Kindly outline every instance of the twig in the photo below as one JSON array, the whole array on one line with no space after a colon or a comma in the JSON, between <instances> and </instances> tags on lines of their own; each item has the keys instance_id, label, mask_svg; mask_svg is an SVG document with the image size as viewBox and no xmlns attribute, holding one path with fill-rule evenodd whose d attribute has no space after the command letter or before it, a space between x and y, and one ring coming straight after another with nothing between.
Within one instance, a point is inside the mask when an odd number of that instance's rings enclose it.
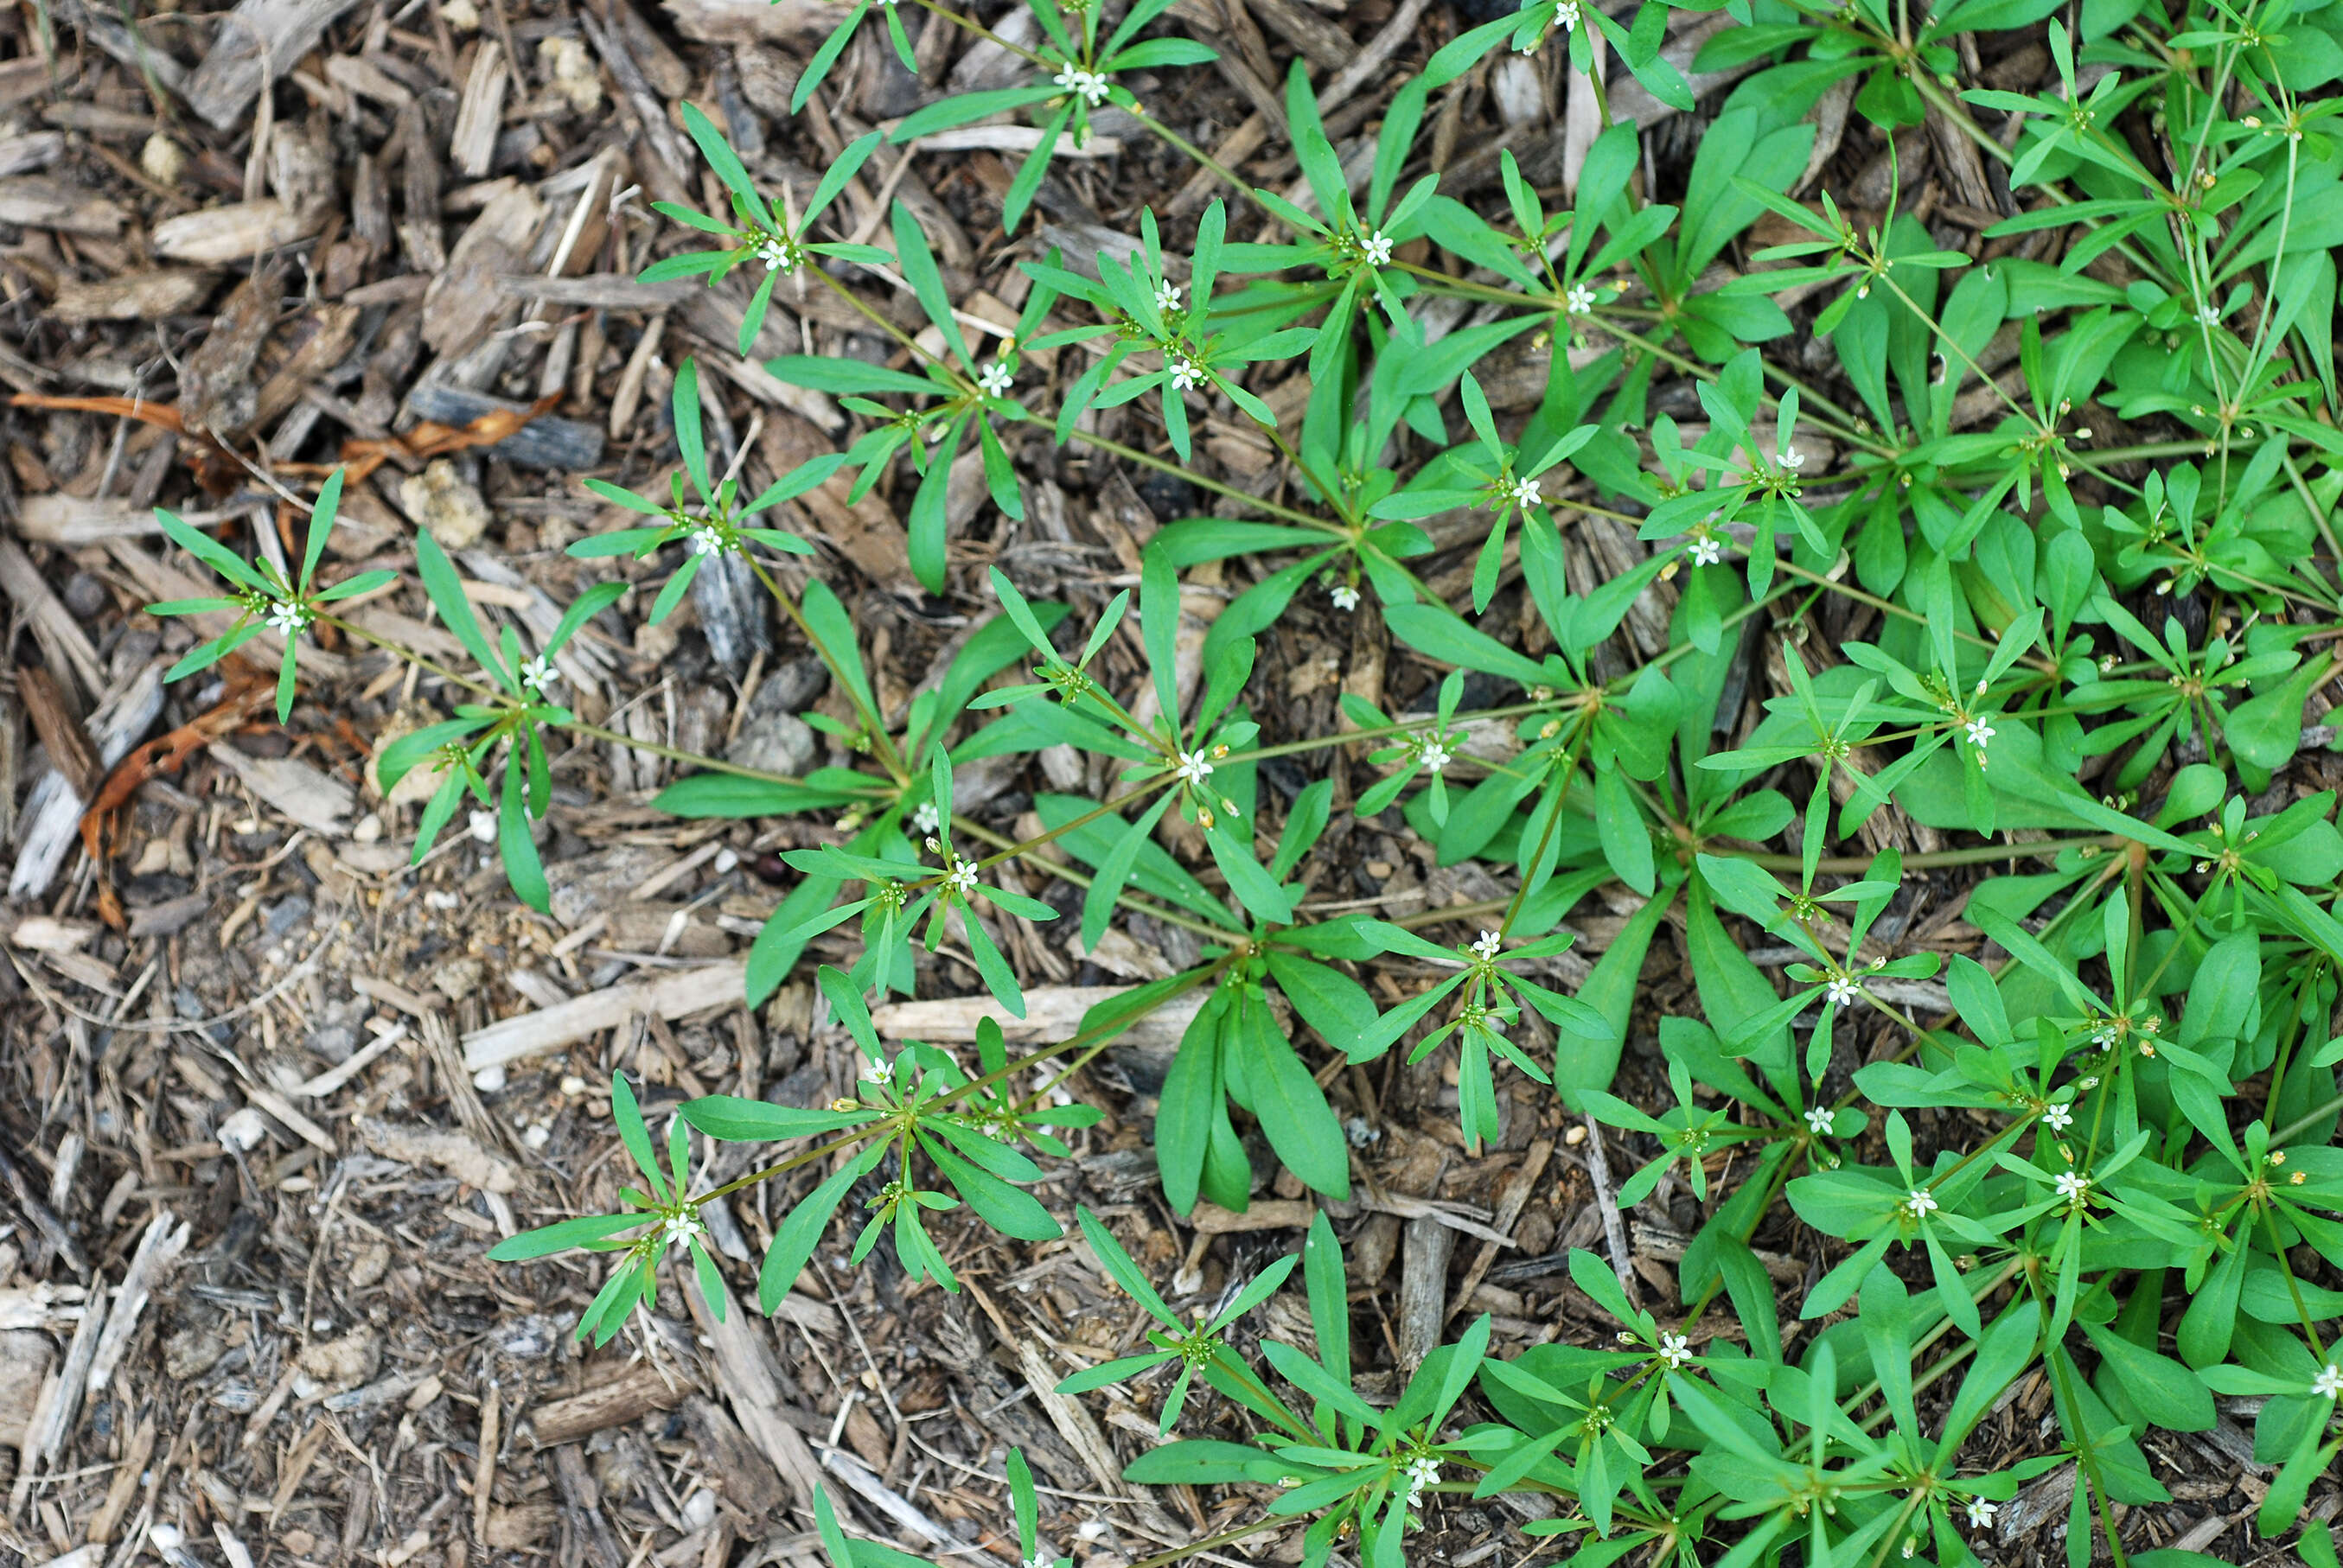
<instances>
[{"instance_id":1,"label":"twig","mask_svg":"<svg viewBox=\"0 0 2343 1568\"><path fill-rule=\"evenodd\" d=\"M1584 1117L1588 1136L1586 1165L1603 1221L1607 1247L1615 1272L1630 1301L1640 1306L1640 1289L1632 1267L1623 1221L1613 1193L1612 1181L1604 1146L1603 1128L1591 1112Z\"/></svg>"}]
</instances>

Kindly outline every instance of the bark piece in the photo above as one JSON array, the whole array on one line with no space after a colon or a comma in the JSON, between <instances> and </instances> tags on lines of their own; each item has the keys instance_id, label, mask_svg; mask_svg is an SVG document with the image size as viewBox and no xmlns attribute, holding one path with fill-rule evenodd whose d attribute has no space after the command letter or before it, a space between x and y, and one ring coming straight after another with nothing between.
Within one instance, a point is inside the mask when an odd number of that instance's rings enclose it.
<instances>
[{"instance_id":1,"label":"bark piece","mask_svg":"<svg viewBox=\"0 0 2343 1568\"><path fill-rule=\"evenodd\" d=\"M646 1364L578 1394L535 1407L528 1415L531 1446L539 1450L573 1442L605 1428L633 1422L649 1412L673 1409L689 1391L656 1367Z\"/></svg>"},{"instance_id":2,"label":"bark piece","mask_svg":"<svg viewBox=\"0 0 2343 1568\"><path fill-rule=\"evenodd\" d=\"M296 758L253 758L223 742L214 742L208 749L212 759L235 774L257 797L298 825L334 838L346 834L356 805L356 793L348 785Z\"/></svg>"},{"instance_id":3,"label":"bark piece","mask_svg":"<svg viewBox=\"0 0 2343 1568\"><path fill-rule=\"evenodd\" d=\"M1446 1315L1447 1271L1456 1233L1434 1216L1410 1219L1405 1224L1398 1331L1401 1365L1411 1370L1441 1343Z\"/></svg>"},{"instance_id":4,"label":"bark piece","mask_svg":"<svg viewBox=\"0 0 2343 1568\"><path fill-rule=\"evenodd\" d=\"M211 271L176 268L160 268L123 274L96 283L62 281L50 309L61 320L76 323L102 320L152 320L197 310L217 283L219 275Z\"/></svg>"},{"instance_id":5,"label":"bark piece","mask_svg":"<svg viewBox=\"0 0 2343 1568\"><path fill-rule=\"evenodd\" d=\"M21 176L0 179L0 222L77 234L106 236L118 234L130 217L126 210L94 192L42 176Z\"/></svg>"},{"instance_id":6,"label":"bark piece","mask_svg":"<svg viewBox=\"0 0 2343 1568\"><path fill-rule=\"evenodd\" d=\"M196 113L217 129L227 130L238 123L266 82L283 75L318 45L327 25L356 4L356 0L241 0L213 35L211 50L185 83L184 95Z\"/></svg>"},{"instance_id":7,"label":"bark piece","mask_svg":"<svg viewBox=\"0 0 2343 1568\"><path fill-rule=\"evenodd\" d=\"M554 1006L498 1021L464 1037L464 1066L470 1073L510 1062L543 1050L560 1049L625 1022L637 1012L650 1013L669 1020L742 1000L746 967L743 960L663 972L648 980L609 987Z\"/></svg>"},{"instance_id":8,"label":"bark piece","mask_svg":"<svg viewBox=\"0 0 2343 1568\"><path fill-rule=\"evenodd\" d=\"M246 259L310 236L322 224L322 215L314 219L298 215L277 199L263 198L181 215L156 224L151 237L153 249L159 257L204 265L218 265Z\"/></svg>"},{"instance_id":9,"label":"bark piece","mask_svg":"<svg viewBox=\"0 0 2343 1568\"><path fill-rule=\"evenodd\" d=\"M406 1163L436 1165L469 1185L500 1196L518 1190L519 1177L509 1163L488 1151L463 1132L360 1118L357 1124L361 1136L377 1155Z\"/></svg>"},{"instance_id":10,"label":"bark piece","mask_svg":"<svg viewBox=\"0 0 2343 1568\"><path fill-rule=\"evenodd\" d=\"M499 44L491 40L481 45L464 88L451 140L449 157L459 172L473 179L484 176L489 170L511 74Z\"/></svg>"},{"instance_id":11,"label":"bark piece","mask_svg":"<svg viewBox=\"0 0 2343 1568\"><path fill-rule=\"evenodd\" d=\"M702 42L748 44L772 41L793 41L825 35L838 24L836 8L821 0L665 0L664 8L682 36Z\"/></svg>"},{"instance_id":12,"label":"bark piece","mask_svg":"<svg viewBox=\"0 0 2343 1568\"><path fill-rule=\"evenodd\" d=\"M425 295L422 339L444 357L456 358L476 346L509 307L493 287L496 276L520 269L546 220L547 207L533 192L515 185L493 196L452 249L446 266Z\"/></svg>"},{"instance_id":13,"label":"bark piece","mask_svg":"<svg viewBox=\"0 0 2343 1568\"><path fill-rule=\"evenodd\" d=\"M481 449L518 467L558 471L590 470L601 465L605 436L596 425L552 416L540 416L498 443ZM523 413L528 407L452 386L427 382L417 385L407 399L406 409L418 418L454 427L467 427L489 413Z\"/></svg>"}]
</instances>

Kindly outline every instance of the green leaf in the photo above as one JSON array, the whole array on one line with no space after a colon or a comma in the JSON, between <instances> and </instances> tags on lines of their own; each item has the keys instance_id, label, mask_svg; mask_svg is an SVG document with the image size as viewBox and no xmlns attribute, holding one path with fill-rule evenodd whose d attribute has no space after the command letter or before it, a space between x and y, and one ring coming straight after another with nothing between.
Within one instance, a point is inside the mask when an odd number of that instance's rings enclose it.
<instances>
[{"instance_id":1,"label":"green leaf","mask_svg":"<svg viewBox=\"0 0 2343 1568\"><path fill-rule=\"evenodd\" d=\"M312 584L336 517L344 483L345 470L337 467L327 478L313 507L298 586L306 594Z\"/></svg>"},{"instance_id":2,"label":"green leaf","mask_svg":"<svg viewBox=\"0 0 2343 1568\"><path fill-rule=\"evenodd\" d=\"M498 839L499 852L512 889L523 903L541 913L550 913L550 889L530 831L522 781L521 752L517 747L508 756L498 807Z\"/></svg>"},{"instance_id":3,"label":"green leaf","mask_svg":"<svg viewBox=\"0 0 2343 1568\"><path fill-rule=\"evenodd\" d=\"M1266 1458L1262 1451L1246 1444L1215 1440L1185 1440L1161 1444L1140 1454L1123 1470L1125 1481L1150 1485L1227 1485L1251 1479L1252 1470Z\"/></svg>"},{"instance_id":4,"label":"green leaf","mask_svg":"<svg viewBox=\"0 0 2343 1568\"><path fill-rule=\"evenodd\" d=\"M2211 1394L2201 1379L2183 1364L2136 1343L2111 1330L2087 1322L2082 1324L2106 1365L2136 1407L2150 1415L2157 1425L2170 1431L2192 1432L2209 1430L2218 1419Z\"/></svg>"},{"instance_id":5,"label":"green leaf","mask_svg":"<svg viewBox=\"0 0 2343 1568\"><path fill-rule=\"evenodd\" d=\"M1033 1241L1051 1240L1062 1234L1062 1229L1043 1206L1029 1193L965 1161L923 1133L920 1141L923 1149L972 1211L996 1230L1016 1239Z\"/></svg>"},{"instance_id":6,"label":"green leaf","mask_svg":"<svg viewBox=\"0 0 2343 1568\"><path fill-rule=\"evenodd\" d=\"M916 217L906 205L898 200L892 207L891 226L902 275L912 286L915 297L965 371L974 375L974 365L935 262Z\"/></svg>"},{"instance_id":7,"label":"green leaf","mask_svg":"<svg viewBox=\"0 0 2343 1568\"><path fill-rule=\"evenodd\" d=\"M521 695L516 679L497 659L462 589L461 579L448 556L428 530L417 530L415 542L418 576L441 620L484 669L510 695Z\"/></svg>"},{"instance_id":8,"label":"green leaf","mask_svg":"<svg viewBox=\"0 0 2343 1568\"><path fill-rule=\"evenodd\" d=\"M574 1218L505 1238L490 1248L487 1255L490 1261L503 1262L526 1261L571 1250L645 1225L650 1217L639 1212Z\"/></svg>"},{"instance_id":9,"label":"green leaf","mask_svg":"<svg viewBox=\"0 0 2343 1568\"><path fill-rule=\"evenodd\" d=\"M1257 989L1249 988L1241 1003L1236 1048L1245 1053L1244 1071L1262 1130L1282 1162L1309 1187L1340 1200L1349 1197L1348 1143L1337 1117L1308 1070L1282 1034Z\"/></svg>"},{"instance_id":10,"label":"green leaf","mask_svg":"<svg viewBox=\"0 0 2343 1568\"><path fill-rule=\"evenodd\" d=\"M880 1141L869 1146L859 1157L844 1164L796 1206L776 1230L759 1274L759 1307L768 1316L777 1311L818 1247L830 1220L855 1181L874 1168L887 1152L888 1145Z\"/></svg>"},{"instance_id":11,"label":"green leaf","mask_svg":"<svg viewBox=\"0 0 2343 1568\"><path fill-rule=\"evenodd\" d=\"M771 227L772 216L734 150L699 108L688 101L681 106L681 117L685 129L727 188L745 202L758 223Z\"/></svg>"},{"instance_id":12,"label":"green leaf","mask_svg":"<svg viewBox=\"0 0 2343 1568\"><path fill-rule=\"evenodd\" d=\"M1186 1326L1160 1296L1133 1261L1100 1220L1086 1208L1076 1205L1077 1221L1094 1257L1124 1291L1164 1325L1183 1332Z\"/></svg>"},{"instance_id":13,"label":"green leaf","mask_svg":"<svg viewBox=\"0 0 2343 1568\"><path fill-rule=\"evenodd\" d=\"M648 1180L652 1196L664 1201L666 1192L657 1158L635 1096L622 1073L612 1073L610 1095L614 1119L623 1144Z\"/></svg>"},{"instance_id":14,"label":"green leaf","mask_svg":"<svg viewBox=\"0 0 2343 1568\"><path fill-rule=\"evenodd\" d=\"M1644 960L1651 940L1672 902L1672 898L1653 898L1624 923L1578 991L1577 1000L1600 1012L1611 1030L1606 1043L1591 1042L1573 1033L1558 1036L1553 1077L1556 1090L1574 1111L1584 1110L1577 1091L1607 1089L1615 1075Z\"/></svg>"},{"instance_id":15,"label":"green leaf","mask_svg":"<svg viewBox=\"0 0 2343 1568\"><path fill-rule=\"evenodd\" d=\"M1204 833L1212 856L1242 907L1256 920L1276 924L1291 923L1292 916L1291 899L1253 857L1249 844L1241 841L1224 819L1216 819Z\"/></svg>"},{"instance_id":16,"label":"green leaf","mask_svg":"<svg viewBox=\"0 0 2343 1568\"><path fill-rule=\"evenodd\" d=\"M1656 890L1656 874L1650 833L1621 768L1614 767L1596 769L1596 824L1605 859L1624 884L1648 898Z\"/></svg>"},{"instance_id":17,"label":"green leaf","mask_svg":"<svg viewBox=\"0 0 2343 1568\"><path fill-rule=\"evenodd\" d=\"M685 1102L679 1110L683 1121L710 1138L725 1141L762 1141L805 1136L864 1124L880 1113L869 1108L850 1111L815 1110L770 1103L728 1095L710 1095Z\"/></svg>"},{"instance_id":18,"label":"green leaf","mask_svg":"<svg viewBox=\"0 0 2343 1568\"><path fill-rule=\"evenodd\" d=\"M269 583L224 546L159 507L155 515L166 536L238 587L267 592L273 591Z\"/></svg>"}]
</instances>

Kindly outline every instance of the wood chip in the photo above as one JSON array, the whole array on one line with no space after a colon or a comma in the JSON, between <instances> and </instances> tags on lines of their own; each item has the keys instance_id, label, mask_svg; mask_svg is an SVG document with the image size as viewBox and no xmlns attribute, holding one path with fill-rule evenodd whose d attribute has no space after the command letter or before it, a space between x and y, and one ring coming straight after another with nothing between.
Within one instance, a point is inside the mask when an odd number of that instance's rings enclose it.
<instances>
[{"instance_id":1,"label":"wood chip","mask_svg":"<svg viewBox=\"0 0 2343 1568\"><path fill-rule=\"evenodd\" d=\"M161 1284L189 1241L192 1228L166 1208L157 1213L143 1235L127 1268L89 1363L87 1388L91 1396L105 1392L128 1347L132 1333L154 1291Z\"/></svg>"},{"instance_id":2,"label":"wood chip","mask_svg":"<svg viewBox=\"0 0 2343 1568\"><path fill-rule=\"evenodd\" d=\"M217 273L186 268L155 268L126 273L95 283L61 281L50 311L63 321L81 323L101 320L153 320L198 310L218 282Z\"/></svg>"},{"instance_id":3,"label":"wood chip","mask_svg":"<svg viewBox=\"0 0 2343 1568\"><path fill-rule=\"evenodd\" d=\"M651 1412L671 1410L691 1392L672 1372L646 1364L568 1398L535 1406L528 1416L530 1446L539 1450L571 1442L612 1426L632 1423Z\"/></svg>"},{"instance_id":4,"label":"wood chip","mask_svg":"<svg viewBox=\"0 0 2343 1568\"><path fill-rule=\"evenodd\" d=\"M357 0L243 0L223 17L203 62L187 79L183 95L197 115L222 131L236 125L259 93L264 81L273 81L291 69L316 47L328 25L355 4Z\"/></svg>"},{"instance_id":5,"label":"wood chip","mask_svg":"<svg viewBox=\"0 0 2343 1568\"><path fill-rule=\"evenodd\" d=\"M111 538L158 534L162 531L154 508L123 501L101 498L86 499L59 491L24 498L16 529L25 539L73 548Z\"/></svg>"},{"instance_id":6,"label":"wood chip","mask_svg":"<svg viewBox=\"0 0 2343 1568\"><path fill-rule=\"evenodd\" d=\"M712 1008L744 1001L746 960L662 972L652 978L609 987L558 1005L500 1020L464 1036L464 1066L470 1073L511 1062L540 1051L563 1048L623 1024L639 1013L671 1020Z\"/></svg>"},{"instance_id":7,"label":"wood chip","mask_svg":"<svg viewBox=\"0 0 2343 1568\"><path fill-rule=\"evenodd\" d=\"M214 742L207 753L271 807L301 826L329 836L344 835L357 801L354 789L296 758L249 758L226 742Z\"/></svg>"},{"instance_id":8,"label":"wood chip","mask_svg":"<svg viewBox=\"0 0 2343 1568\"><path fill-rule=\"evenodd\" d=\"M1441 1343L1446 1317L1447 1271L1454 1243L1454 1232L1433 1215L1412 1219L1405 1225L1397 1332L1400 1363L1411 1371Z\"/></svg>"},{"instance_id":9,"label":"wood chip","mask_svg":"<svg viewBox=\"0 0 2343 1568\"><path fill-rule=\"evenodd\" d=\"M1025 990L1026 1018L1018 1020L989 995L894 1002L873 1010L873 1023L887 1038L915 1039L939 1043L973 1041L979 1021L990 1018L1000 1025L1005 1040L1020 1043L1053 1043L1071 1039L1080 1032L1082 1018L1093 1008L1136 988L1046 986ZM1176 1044L1207 996L1202 991L1192 991L1149 1012L1119 1038L1122 1043L1136 1045Z\"/></svg>"},{"instance_id":10,"label":"wood chip","mask_svg":"<svg viewBox=\"0 0 2343 1568\"><path fill-rule=\"evenodd\" d=\"M41 176L0 177L0 222L75 234L106 236L119 234L131 216L126 209L90 190Z\"/></svg>"},{"instance_id":11,"label":"wood chip","mask_svg":"<svg viewBox=\"0 0 2343 1568\"><path fill-rule=\"evenodd\" d=\"M308 237L322 226L323 216L300 216L275 198L262 198L183 214L156 224L150 237L154 251L165 258L203 265L218 265L246 259Z\"/></svg>"},{"instance_id":12,"label":"wood chip","mask_svg":"<svg viewBox=\"0 0 2343 1568\"><path fill-rule=\"evenodd\" d=\"M467 1134L447 1130L362 1117L356 1122L361 1137L376 1154L405 1163L435 1165L470 1186L502 1196L518 1190L518 1174L509 1163L487 1151Z\"/></svg>"},{"instance_id":13,"label":"wood chip","mask_svg":"<svg viewBox=\"0 0 2343 1568\"><path fill-rule=\"evenodd\" d=\"M483 43L477 54L460 101L449 150L450 160L461 174L476 179L487 174L491 163L510 75L501 45L493 40Z\"/></svg>"}]
</instances>

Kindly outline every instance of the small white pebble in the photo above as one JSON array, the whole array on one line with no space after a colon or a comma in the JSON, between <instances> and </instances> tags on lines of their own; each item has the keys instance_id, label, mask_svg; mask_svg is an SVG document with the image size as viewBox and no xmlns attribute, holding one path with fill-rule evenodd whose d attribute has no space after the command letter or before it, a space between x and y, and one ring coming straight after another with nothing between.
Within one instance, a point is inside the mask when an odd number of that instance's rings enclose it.
<instances>
[{"instance_id":1,"label":"small white pebble","mask_svg":"<svg viewBox=\"0 0 2343 1568\"><path fill-rule=\"evenodd\" d=\"M495 813L485 810L472 810L468 818L468 831L473 840L484 844L493 843L497 838L498 824Z\"/></svg>"},{"instance_id":2,"label":"small white pebble","mask_svg":"<svg viewBox=\"0 0 2343 1568\"><path fill-rule=\"evenodd\" d=\"M267 1137L266 1124L258 1111L247 1106L234 1112L221 1122L216 1131L216 1140L223 1147L247 1153Z\"/></svg>"},{"instance_id":3,"label":"small white pebble","mask_svg":"<svg viewBox=\"0 0 2343 1568\"><path fill-rule=\"evenodd\" d=\"M425 892L424 900L427 908L441 912L451 911L459 907L461 902L460 897L454 892L438 890Z\"/></svg>"},{"instance_id":4,"label":"small white pebble","mask_svg":"<svg viewBox=\"0 0 2343 1568\"><path fill-rule=\"evenodd\" d=\"M481 1092L498 1092L507 1086L508 1077L505 1067L501 1064L493 1064L476 1072L473 1079L475 1088Z\"/></svg>"},{"instance_id":5,"label":"small white pebble","mask_svg":"<svg viewBox=\"0 0 2343 1568\"><path fill-rule=\"evenodd\" d=\"M558 1084L559 1091L564 1096L573 1098L580 1096L587 1092L588 1087L586 1081L578 1074L564 1074Z\"/></svg>"},{"instance_id":6,"label":"small white pebble","mask_svg":"<svg viewBox=\"0 0 2343 1568\"><path fill-rule=\"evenodd\" d=\"M369 813L363 817L353 826L352 836L355 841L362 843L371 843L378 840L382 836L384 829L379 814Z\"/></svg>"},{"instance_id":7,"label":"small white pebble","mask_svg":"<svg viewBox=\"0 0 2343 1568\"><path fill-rule=\"evenodd\" d=\"M739 867L739 858L734 850L728 847L719 850L713 861L714 869L718 875L728 874Z\"/></svg>"},{"instance_id":8,"label":"small white pebble","mask_svg":"<svg viewBox=\"0 0 2343 1568\"><path fill-rule=\"evenodd\" d=\"M540 1123L530 1125L524 1129L521 1135L522 1144L532 1151L542 1150L549 1141L550 1131L549 1126Z\"/></svg>"}]
</instances>

